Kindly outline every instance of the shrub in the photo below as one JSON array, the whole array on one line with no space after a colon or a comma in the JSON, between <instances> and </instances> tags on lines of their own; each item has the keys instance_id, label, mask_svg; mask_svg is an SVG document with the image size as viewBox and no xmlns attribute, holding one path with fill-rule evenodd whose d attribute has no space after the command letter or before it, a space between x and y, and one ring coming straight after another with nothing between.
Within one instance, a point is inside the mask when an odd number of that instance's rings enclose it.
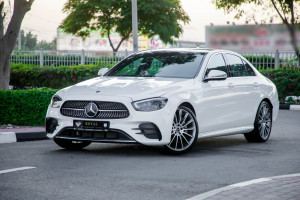
<instances>
[{"instance_id":1,"label":"shrub","mask_svg":"<svg viewBox=\"0 0 300 200\"><path fill-rule=\"evenodd\" d=\"M37 126L44 125L44 122L48 106L51 100L51 98L58 90L51 89L45 88L40 89L20 90L0 90L0 124L9 124L22 125Z\"/></svg>"},{"instance_id":2,"label":"shrub","mask_svg":"<svg viewBox=\"0 0 300 200\"><path fill-rule=\"evenodd\" d=\"M267 70L260 70L261 73L265 76L269 78L276 86L278 91L280 103L284 103L286 96L300 96L300 71L291 70L285 69L269 69Z\"/></svg>"},{"instance_id":3,"label":"shrub","mask_svg":"<svg viewBox=\"0 0 300 200\"><path fill-rule=\"evenodd\" d=\"M45 66L41 67L36 65L25 65L21 63L16 64L12 63L11 66L11 72L10 85L13 85L15 88L34 87L62 88L66 87L85 80L96 77L99 70L101 66L93 65L94 64L89 65L67 66L61 66L57 67L51 66ZM109 67L109 68L113 66L113 64L105 64L107 65L102 67Z\"/></svg>"}]
</instances>

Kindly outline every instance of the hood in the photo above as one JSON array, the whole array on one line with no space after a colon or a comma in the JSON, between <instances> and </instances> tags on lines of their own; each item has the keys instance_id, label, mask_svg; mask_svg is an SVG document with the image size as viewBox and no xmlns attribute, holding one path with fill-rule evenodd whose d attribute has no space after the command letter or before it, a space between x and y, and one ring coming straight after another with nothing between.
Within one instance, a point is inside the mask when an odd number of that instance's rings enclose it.
<instances>
[{"instance_id":1,"label":"hood","mask_svg":"<svg viewBox=\"0 0 300 200\"><path fill-rule=\"evenodd\" d=\"M95 95L96 93L102 96L112 96L127 97L132 99L133 101L153 97L158 97L169 92L179 89L190 84L192 85L194 83L194 79L171 78L151 77L98 77L77 84L73 86L64 89L59 93L63 93L62 95L72 96L83 95Z\"/></svg>"}]
</instances>

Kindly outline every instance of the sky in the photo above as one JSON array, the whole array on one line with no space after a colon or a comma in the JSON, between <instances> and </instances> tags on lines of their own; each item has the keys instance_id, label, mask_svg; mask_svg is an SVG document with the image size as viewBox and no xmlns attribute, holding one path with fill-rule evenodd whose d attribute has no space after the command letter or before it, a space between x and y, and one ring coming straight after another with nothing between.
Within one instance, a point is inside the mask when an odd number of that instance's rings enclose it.
<instances>
[{"instance_id":1,"label":"sky","mask_svg":"<svg viewBox=\"0 0 300 200\"><path fill-rule=\"evenodd\" d=\"M206 41L205 40L205 26L209 25L212 23L215 25L226 25L229 20L231 24L233 21L237 24L243 24L243 21L238 21L233 18L233 15L229 15L225 14L223 10L217 10L210 0L181 0L182 6L189 16L191 20L189 24L183 26L184 32L180 37L179 40L202 42ZM57 28L61 22L66 16L62 11L62 9L66 0L35 0L32 6L32 9L28 12L23 21L22 27L26 32L30 31L38 36L38 40L45 40L50 41L56 37L56 32Z\"/></svg>"}]
</instances>

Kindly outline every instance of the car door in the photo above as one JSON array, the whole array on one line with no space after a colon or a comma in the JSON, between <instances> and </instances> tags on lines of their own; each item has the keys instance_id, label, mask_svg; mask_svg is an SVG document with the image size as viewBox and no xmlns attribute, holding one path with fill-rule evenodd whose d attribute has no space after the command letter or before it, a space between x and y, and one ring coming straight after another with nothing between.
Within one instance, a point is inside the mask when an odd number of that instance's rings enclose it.
<instances>
[{"instance_id":1,"label":"car door","mask_svg":"<svg viewBox=\"0 0 300 200\"><path fill-rule=\"evenodd\" d=\"M233 116L237 115L235 107L236 103L235 101L234 94L229 87L229 82L228 78L221 80L215 80L203 81L197 95L199 96L199 100L197 100L197 110L199 114L197 115L197 119L199 123L199 135L201 138L201 133L208 132L212 132L226 129L230 128L233 120ZM228 69L225 62L223 55L219 53L211 56L207 65L203 78L207 75L210 70L217 70L224 71L229 77Z\"/></svg>"},{"instance_id":2,"label":"car door","mask_svg":"<svg viewBox=\"0 0 300 200\"><path fill-rule=\"evenodd\" d=\"M226 60L230 67L230 71L231 77L228 79L232 94L233 92L236 105L235 106L235 116L232 116L234 120L233 127L239 127L244 126L253 125L257 107L259 99L260 99L259 95L260 95L258 87L257 78L250 66L245 65L246 62L240 57L236 55L227 53L225 54Z\"/></svg>"}]
</instances>

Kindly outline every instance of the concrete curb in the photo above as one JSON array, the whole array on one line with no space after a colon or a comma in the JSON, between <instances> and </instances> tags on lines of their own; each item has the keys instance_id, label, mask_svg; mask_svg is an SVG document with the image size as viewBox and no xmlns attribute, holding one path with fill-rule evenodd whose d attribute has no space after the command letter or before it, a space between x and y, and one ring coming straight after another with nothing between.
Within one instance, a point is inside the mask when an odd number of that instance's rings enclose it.
<instances>
[{"instance_id":1,"label":"concrete curb","mask_svg":"<svg viewBox=\"0 0 300 200\"><path fill-rule=\"evenodd\" d=\"M204 200L219 194L220 193L234 189L239 188L245 187L250 185L260 183L274 180L284 178L295 177L300 176L300 173L296 173L298 174L293 174L277 176L269 177L265 178L261 178L247 181L234 184L230 185L220 188L203 193L195 196L188 199L186 200Z\"/></svg>"},{"instance_id":2,"label":"concrete curb","mask_svg":"<svg viewBox=\"0 0 300 200\"><path fill-rule=\"evenodd\" d=\"M295 110L300 111L300 105L296 105L284 104L280 104L279 107L279 109L290 110Z\"/></svg>"},{"instance_id":3,"label":"concrete curb","mask_svg":"<svg viewBox=\"0 0 300 200\"><path fill-rule=\"evenodd\" d=\"M3 143L11 143L25 141L42 140L47 139L46 134L43 130L42 132L38 131L40 132L0 132L0 144Z\"/></svg>"}]
</instances>

